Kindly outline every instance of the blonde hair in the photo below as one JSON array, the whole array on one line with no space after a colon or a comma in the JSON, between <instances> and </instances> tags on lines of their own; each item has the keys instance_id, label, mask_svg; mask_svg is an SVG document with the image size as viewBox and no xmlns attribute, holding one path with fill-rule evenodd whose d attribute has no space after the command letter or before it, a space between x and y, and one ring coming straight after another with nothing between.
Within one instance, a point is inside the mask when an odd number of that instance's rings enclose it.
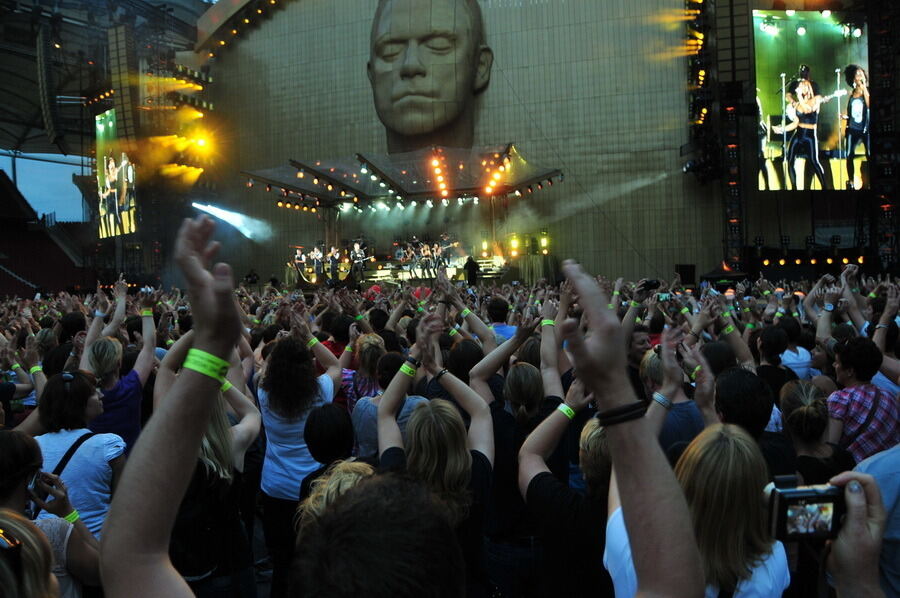
<instances>
[{"instance_id":1,"label":"blonde hair","mask_svg":"<svg viewBox=\"0 0 900 598\"><path fill-rule=\"evenodd\" d=\"M199 458L208 471L220 478L229 482L233 479L234 459L232 452L231 435L231 425L227 417L224 402L225 400L220 393L214 402L206 430L202 439Z\"/></svg>"},{"instance_id":2,"label":"blonde hair","mask_svg":"<svg viewBox=\"0 0 900 598\"><path fill-rule=\"evenodd\" d=\"M117 375L121 365L123 349L120 341L111 337L105 337L97 340L87 348L90 368L101 384L105 384L115 376L112 375Z\"/></svg>"},{"instance_id":3,"label":"blonde hair","mask_svg":"<svg viewBox=\"0 0 900 598\"><path fill-rule=\"evenodd\" d=\"M55 331L51 328L46 328L39 331L35 334L38 349L43 357L44 355L58 345L58 340Z\"/></svg>"},{"instance_id":4,"label":"blonde hair","mask_svg":"<svg viewBox=\"0 0 900 598\"><path fill-rule=\"evenodd\" d=\"M737 425L716 424L708 427L692 441L676 464L675 473L684 491L691 514L694 532L703 562L707 584L732 589L741 581L750 578L754 566L772 551L773 539L766 526L767 510L762 492L769 479L766 463L755 440Z\"/></svg>"},{"instance_id":5,"label":"blonde hair","mask_svg":"<svg viewBox=\"0 0 900 598\"><path fill-rule=\"evenodd\" d=\"M639 370L639 374L642 381L646 380L651 382L658 387L662 385L664 375L661 357L656 351L650 350L645 353L640 363Z\"/></svg>"},{"instance_id":6,"label":"blonde hair","mask_svg":"<svg viewBox=\"0 0 900 598\"><path fill-rule=\"evenodd\" d=\"M406 427L407 449L407 471L413 477L421 481L447 503L450 510L451 521L455 525L465 518L469 504L468 486L471 476L472 458L467 447L467 432L462 418L456 407L447 400L433 399L419 404L412 412Z\"/></svg>"},{"instance_id":7,"label":"blonde hair","mask_svg":"<svg viewBox=\"0 0 900 598\"><path fill-rule=\"evenodd\" d=\"M295 519L295 528L299 535L305 527L316 520L334 500L354 487L365 478L374 475L375 471L373 467L366 463L350 459L336 462L330 466L326 473L312 483L310 495L297 507Z\"/></svg>"},{"instance_id":8,"label":"blonde hair","mask_svg":"<svg viewBox=\"0 0 900 598\"><path fill-rule=\"evenodd\" d=\"M827 427L829 416L825 393L814 384L806 381L792 380L783 385L780 392L779 402L784 422L791 436L808 443L819 442Z\"/></svg>"},{"instance_id":9,"label":"blonde hair","mask_svg":"<svg viewBox=\"0 0 900 598\"><path fill-rule=\"evenodd\" d=\"M377 379L377 364L380 357L386 353L384 341L380 335L373 333L367 333L360 336L357 340L354 348L358 361L358 371L368 378Z\"/></svg>"},{"instance_id":10,"label":"blonde hair","mask_svg":"<svg viewBox=\"0 0 900 598\"><path fill-rule=\"evenodd\" d=\"M579 440L579 463L589 490L592 493L599 491L607 486L612 464L610 455L606 429L600 426L597 418L592 418L587 421L582 429Z\"/></svg>"},{"instance_id":11,"label":"blonde hair","mask_svg":"<svg viewBox=\"0 0 900 598\"><path fill-rule=\"evenodd\" d=\"M56 588L51 582L53 559L50 545L43 533L39 530L28 520L20 514L8 509L0 509L0 529L6 534L22 542L21 555L22 570L20 582L3 588L4 592L13 587L12 595L16 596L15 587L21 589L21 595L30 598L50 598L56 596Z\"/></svg>"},{"instance_id":12,"label":"blonde hair","mask_svg":"<svg viewBox=\"0 0 900 598\"><path fill-rule=\"evenodd\" d=\"M543 397L543 383L540 371L530 363L518 362L510 368L505 380L503 390L503 397L505 401L509 402L514 409L517 422L523 424L536 415Z\"/></svg>"}]
</instances>

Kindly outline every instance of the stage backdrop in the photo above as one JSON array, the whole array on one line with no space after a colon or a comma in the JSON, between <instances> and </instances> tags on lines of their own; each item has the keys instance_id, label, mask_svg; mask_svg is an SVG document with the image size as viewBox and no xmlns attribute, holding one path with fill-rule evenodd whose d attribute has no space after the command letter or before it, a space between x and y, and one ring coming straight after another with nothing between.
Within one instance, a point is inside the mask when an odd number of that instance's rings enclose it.
<instances>
[{"instance_id":1,"label":"stage backdrop","mask_svg":"<svg viewBox=\"0 0 900 598\"><path fill-rule=\"evenodd\" d=\"M529 161L565 172L565 182L526 197L495 206L497 240L549 231L552 254L579 259L589 270L609 275L671 277L676 263L696 264L698 271L708 270L722 258L722 214L717 183L701 188L683 171L678 147L687 142L686 60L676 51L683 39L683 0L637 0L616 3L581 0L482 0L486 44L494 51L489 84L477 98L474 137L475 146L513 142ZM228 127L218 133L223 170L231 173L221 186L224 206L272 224L272 237L254 242L235 236L227 239L224 257L233 262L239 275L254 266L262 277L281 276L291 245L307 245L324 238L322 221L314 214L275 208L276 192L267 194L260 184L249 190L239 172L284 164L291 158L308 163L362 153L388 153L385 130L377 115L367 71L372 25L378 3L373 0L290 0L260 25L218 51L212 67L211 98ZM339 216L343 238L367 234L385 254L393 237L444 231L458 234L465 245L476 245L490 229L490 208L484 200L478 205L422 207L387 213ZM438 4L453 0L419 0L418 5Z\"/></svg>"}]
</instances>

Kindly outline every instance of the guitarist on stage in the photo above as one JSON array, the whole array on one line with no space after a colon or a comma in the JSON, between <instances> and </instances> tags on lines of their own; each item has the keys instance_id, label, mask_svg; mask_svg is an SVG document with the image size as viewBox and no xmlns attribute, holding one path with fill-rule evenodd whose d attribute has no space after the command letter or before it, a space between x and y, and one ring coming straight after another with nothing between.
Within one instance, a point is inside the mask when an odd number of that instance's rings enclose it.
<instances>
[{"instance_id":1,"label":"guitarist on stage","mask_svg":"<svg viewBox=\"0 0 900 598\"><path fill-rule=\"evenodd\" d=\"M354 242L353 248L350 253L351 267L351 275L356 282L362 281L365 269L365 262L367 258L365 251L361 246L359 242Z\"/></svg>"}]
</instances>

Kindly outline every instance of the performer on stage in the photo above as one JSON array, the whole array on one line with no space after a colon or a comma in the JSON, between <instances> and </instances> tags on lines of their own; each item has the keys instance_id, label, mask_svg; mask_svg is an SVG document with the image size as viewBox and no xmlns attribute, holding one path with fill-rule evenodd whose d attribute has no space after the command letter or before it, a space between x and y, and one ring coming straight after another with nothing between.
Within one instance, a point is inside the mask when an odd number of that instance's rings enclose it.
<instances>
[{"instance_id":1,"label":"performer on stage","mask_svg":"<svg viewBox=\"0 0 900 598\"><path fill-rule=\"evenodd\" d=\"M353 249L350 253L350 259L352 264L351 271L351 275L356 282L362 281L365 269L366 254L359 242L354 242Z\"/></svg>"},{"instance_id":2,"label":"performer on stage","mask_svg":"<svg viewBox=\"0 0 900 598\"><path fill-rule=\"evenodd\" d=\"M316 276L316 282L320 283L323 282L324 274L324 256L321 248L317 246L314 246L309 256L312 262Z\"/></svg>"},{"instance_id":3,"label":"performer on stage","mask_svg":"<svg viewBox=\"0 0 900 598\"><path fill-rule=\"evenodd\" d=\"M822 189L828 189L824 170L819 160L819 149L816 131L820 106L841 93L836 93L823 98L819 93L817 84L809 79L809 66L801 65L798 79L791 82L788 87L788 96L797 116L786 127L778 126L771 128L778 135L786 131L795 131L788 143L788 172L794 190L799 190L796 173L796 161L798 157L805 154L808 160L812 165Z\"/></svg>"},{"instance_id":4,"label":"performer on stage","mask_svg":"<svg viewBox=\"0 0 900 598\"><path fill-rule=\"evenodd\" d=\"M420 265L425 278L434 278L435 274L434 275L433 265L434 265L431 247L428 243L421 243L421 250Z\"/></svg>"},{"instance_id":5,"label":"performer on stage","mask_svg":"<svg viewBox=\"0 0 900 598\"><path fill-rule=\"evenodd\" d=\"M340 250L332 245L330 251L327 257L328 259L331 279L335 282L339 281Z\"/></svg>"},{"instance_id":6,"label":"performer on stage","mask_svg":"<svg viewBox=\"0 0 900 598\"><path fill-rule=\"evenodd\" d=\"M868 88L867 72L860 66L855 64L850 64L844 70L845 80L852 89L848 101L846 115L842 116L847 120L847 156L846 161L849 179L847 183L847 189L858 189L862 187L855 187L855 152L860 142L864 144L866 161L869 161L869 114L870 98Z\"/></svg>"}]
</instances>

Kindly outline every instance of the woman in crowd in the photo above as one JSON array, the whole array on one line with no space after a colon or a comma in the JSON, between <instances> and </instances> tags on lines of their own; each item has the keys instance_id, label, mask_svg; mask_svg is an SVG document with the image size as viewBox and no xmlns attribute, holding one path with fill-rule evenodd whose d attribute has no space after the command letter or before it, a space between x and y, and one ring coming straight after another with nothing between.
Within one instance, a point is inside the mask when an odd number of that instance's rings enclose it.
<instances>
[{"instance_id":1,"label":"woman in crowd","mask_svg":"<svg viewBox=\"0 0 900 598\"><path fill-rule=\"evenodd\" d=\"M756 373L764 380L771 390L773 397L778 397L782 387L789 381L798 379L797 374L782 364L781 356L788 348L789 341L787 332L778 326L768 326L763 328L758 337L757 346L760 357L760 362L756 369Z\"/></svg>"},{"instance_id":2,"label":"woman in crowd","mask_svg":"<svg viewBox=\"0 0 900 598\"><path fill-rule=\"evenodd\" d=\"M306 322L305 312L295 311L291 316L291 336L278 340L267 361L265 373L258 390L258 398L267 437L267 443L261 483L263 510L263 525L268 549L273 562L272 597L277 598L286 595L294 542L292 521L299 501L300 485L303 479L320 467L310 453L304 438L307 414L313 407L332 402L341 382L341 369L337 358L313 336ZM316 376L314 357L325 370L324 374Z\"/></svg>"},{"instance_id":3,"label":"woman in crowd","mask_svg":"<svg viewBox=\"0 0 900 598\"><path fill-rule=\"evenodd\" d=\"M227 598L234 595L251 598L257 594L249 540L241 522L239 504L245 452L258 436L260 425L260 413L244 393L243 375L235 355L232 360L229 381L223 385L221 398L214 402L211 416L202 440L199 459L187 491L181 503L172 534L170 553L174 565L185 578L197 596ZM162 401L177 378L178 372L193 341L193 333L187 332L168 352L162 363L155 384L155 408ZM235 414L236 423L231 425L226 408Z\"/></svg>"},{"instance_id":4,"label":"woman in crowd","mask_svg":"<svg viewBox=\"0 0 900 598\"><path fill-rule=\"evenodd\" d=\"M42 458L39 446L32 437L17 431L1 430L0 435L0 508L23 514L34 509L31 505L35 505L55 516L37 520L34 525L48 538L53 554L53 573L57 578L60 598L80 598L82 584L100 586L99 565L99 544L81 520L80 515L71 505L65 485L57 476L41 472ZM38 495L45 496L44 501Z\"/></svg>"},{"instance_id":5,"label":"woman in crowd","mask_svg":"<svg viewBox=\"0 0 900 598\"><path fill-rule=\"evenodd\" d=\"M96 434L87 429L91 422L104 411L95 376L86 372L64 372L50 378L40 399L39 416L41 426L47 432L36 437L43 456L43 471L59 476L67 487L72 506L79 511L82 520L94 536L99 538L114 490L124 465L125 442L117 434ZM43 510L38 517L53 517Z\"/></svg>"},{"instance_id":6,"label":"woman in crowd","mask_svg":"<svg viewBox=\"0 0 900 598\"><path fill-rule=\"evenodd\" d=\"M411 348L410 354L385 391L378 406L378 438L381 468L387 470L404 470L412 477L421 481L446 503L457 531L467 566L466 580L469 596L487 595L487 585L482 564L482 549L485 509L489 498L494 450L494 438L489 407L476 393L446 369L438 369L435 364L432 345L435 336L443 328L439 316L429 315L421 319L416 334L417 343ZM396 418L400 404L419 366L426 368L447 390L470 418L468 433L456 407L447 400L434 399L415 408L407 426L407 442L403 440Z\"/></svg>"},{"instance_id":7,"label":"woman in crowd","mask_svg":"<svg viewBox=\"0 0 900 598\"><path fill-rule=\"evenodd\" d=\"M767 525L767 511L763 493L768 480L766 464L756 442L737 425L717 424L705 429L687 448L676 465L675 474L685 494L693 523L693 531L699 548L707 585L706 596L713 597L727 592L738 598L743 596L780 597L791 581L784 546L772 538ZM610 491L609 515L604 563L613 578L617 598L635 596L637 583L628 534L624 523L614 476Z\"/></svg>"},{"instance_id":8,"label":"woman in crowd","mask_svg":"<svg viewBox=\"0 0 900 598\"><path fill-rule=\"evenodd\" d=\"M353 338L355 332L351 331L351 338L340 359L342 368L342 378L340 390L346 402L346 407L351 414L358 400L367 396L372 396L378 392L377 371L377 362L386 351L384 341L378 334L372 333L363 334ZM356 369L350 369L355 356Z\"/></svg>"},{"instance_id":9,"label":"woman in crowd","mask_svg":"<svg viewBox=\"0 0 900 598\"><path fill-rule=\"evenodd\" d=\"M52 573L53 556L50 544L44 535L29 521L19 513L0 507L0 585L4 598L58 598L59 588L56 578Z\"/></svg>"}]
</instances>

